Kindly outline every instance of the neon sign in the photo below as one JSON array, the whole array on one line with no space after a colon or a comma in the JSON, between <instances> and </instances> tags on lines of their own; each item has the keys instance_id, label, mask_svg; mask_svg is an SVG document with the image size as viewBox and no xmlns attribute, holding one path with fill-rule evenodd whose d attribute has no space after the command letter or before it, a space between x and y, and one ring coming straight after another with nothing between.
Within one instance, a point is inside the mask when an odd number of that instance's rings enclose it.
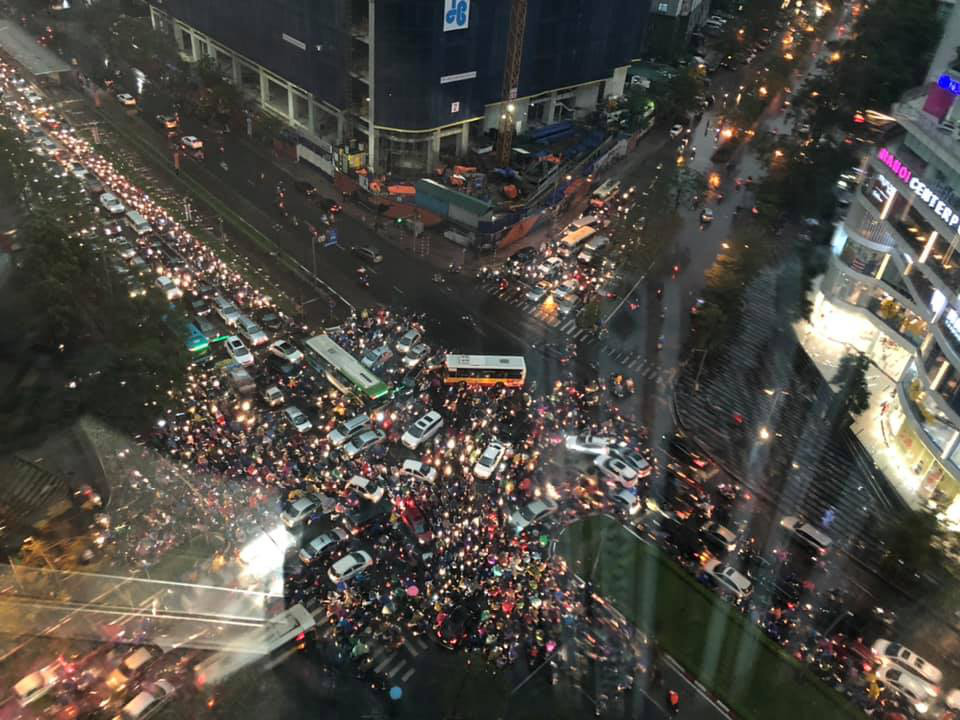
<instances>
[{"instance_id":1,"label":"neon sign","mask_svg":"<svg viewBox=\"0 0 960 720\"><path fill-rule=\"evenodd\" d=\"M960 95L960 80L955 79L947 74L943 74L938 79L938 85L940 88L948 91L955 95Z\"/></svg>"},{"instance_id":2,"label":"neon sign","mask_svg":"<svg viewBox=\"0 0 960 720\"><path fill-rule=\"evenodd\" d=\"M878 159L892 171L901 181L905 183L920 201L926 203L933 211L939 217L951 228L957 227L960 222L960 215L948 205L919 178L914 176L910 168L903 163L892 153L885 148L877 152Z\"/></svg>"}]
</instances>

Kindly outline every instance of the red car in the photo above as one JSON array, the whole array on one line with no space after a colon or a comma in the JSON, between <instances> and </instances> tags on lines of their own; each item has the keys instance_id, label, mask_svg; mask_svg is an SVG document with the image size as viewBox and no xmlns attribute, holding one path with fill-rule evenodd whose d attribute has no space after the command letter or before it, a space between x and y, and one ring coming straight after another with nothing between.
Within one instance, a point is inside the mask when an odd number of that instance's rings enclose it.
<instances>
[{"instance_id":1,"label":"red car","mask_svg":"<svg viewBox=\"0 0 960 720\"><path fill-rule=\"evenodd\" d=\"M412 500L408 499L403 502L404 507L401 517L404 524L410 532L416 539L419 544L427 544L432 541L433 535L424 515Z\"/></svg>"}]
</instances>

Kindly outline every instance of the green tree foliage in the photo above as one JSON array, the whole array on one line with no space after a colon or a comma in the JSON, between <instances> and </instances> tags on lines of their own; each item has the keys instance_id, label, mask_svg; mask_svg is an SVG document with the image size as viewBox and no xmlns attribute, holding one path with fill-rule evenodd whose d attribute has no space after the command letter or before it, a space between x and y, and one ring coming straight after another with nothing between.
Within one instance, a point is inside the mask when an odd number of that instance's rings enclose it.
<instances>
[{"instance_id":1,"label":"green tree foliage","mask_svg":"<svg viewBox=\"0 0 960 720\"><path fill-rule=\"evenodd\" d=\"M29 187L30 211L16 231L23 250L17 255L18 264L1 290L0 365L5 369L0 404L0 451L22 448L89 412L127 431L138 432L157 415L172 383L183 376L187 360L183 343L174 330L176 313L155 288L141 298L130 300L126 287L110 267L118 260L104 240L78 232L94 223L88 204L76 193L49 191L50 179L42 168L30 163L9 127L0 129L0 163L22 192Z\"/></svg>"},{"instance_id":2,"label":"green tree foliage","mask_svg":"<svg viewBox=\"0 0 960 720\"><path fill-rule=\"evenodd\" d=\"M844 355L832 380L832 384L839 386L836 391L834 402L835 411L844 418L857 416L864 412L869 406L870 391L866 379L866 372L870 364L869 358L862 353Z\"/></svg>"},{"instance_id":3,"label":"green tree foliage","mask_svg":"<svg viewBox=\"0 0 960 720\"><path fill-rule=\"evenodd\" d=\"M702 77L692 68L684 72L678 73L668 80L654 82L650 89L650 96L656 104L658 118L665 123L687 122L689 114L695 111L698 106L697 97L703 93L704 85Z\"/></svg>"}]
</instances>

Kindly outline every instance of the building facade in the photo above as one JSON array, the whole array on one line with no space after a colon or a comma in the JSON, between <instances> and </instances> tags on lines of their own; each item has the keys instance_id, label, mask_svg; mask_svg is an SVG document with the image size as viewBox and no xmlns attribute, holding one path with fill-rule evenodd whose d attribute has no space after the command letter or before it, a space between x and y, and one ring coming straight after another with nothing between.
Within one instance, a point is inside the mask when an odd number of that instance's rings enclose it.
<instances>
[{"instance_id":1,"label":"building facade","mask_svg":"<svg viewBox=\"0 0 960 720\"><path fill-rule=\"evenodd\" d=\"M960 72L947 64L934 74L934 81L907 96L891 111L901 129L871 151L844 221L836 227L830 267L822 283L823 298L830 303L854 310L873 325L874 340L866 350L879 366L891 348L903 351L901 363L886 369L896 381L890 396L881 398L884 438L903 460L903 476L897 486L914 488L919 500L954 498L960 489L960 254L960 103Z\"/></svg>"},{"instance_id":2,"label":"building facade","mask_svg":"<svg viewBox=\"0 0 960 720\"><path fill-rule=\"evenodd\" d=\"M710 9L710 0L651 0L649 27L647 38L646 55L668 62L683 56L690 49L691 35L701 27L709 15Z\"/></svg>"},{"instance_id":3,"label":"building facade","mask_svg":"<svg viewBox=\"0 0 960 720\"><path fill-rule=\"evenodd\" d=\"M377 171L407 168L423 170L432 166L441 155L461 156L475 139L486 144L485 133L498 126L505 109L501 91L512 0L296 0L150 0L153 27L172 33L184 58L194 62L208 56L219 64L226 76L312 140L338 145L354 138L365 145L368 165ZM510 112L521 133L528 123L544 124L592 112L601 98L622 93L629 62L639 55L649 6L629 0L529 0L519 84Z\"/></svg>"}]
</instances>

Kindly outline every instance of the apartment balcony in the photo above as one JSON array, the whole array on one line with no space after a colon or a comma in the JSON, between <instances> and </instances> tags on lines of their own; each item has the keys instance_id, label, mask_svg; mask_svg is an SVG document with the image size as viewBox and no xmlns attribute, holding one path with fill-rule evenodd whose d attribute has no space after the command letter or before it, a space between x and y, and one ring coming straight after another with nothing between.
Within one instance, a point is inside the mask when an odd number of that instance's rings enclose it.
<instances>
[{"instance_id":1,"label":"apartment balcony","mask_svg":"<svg viewBox=\"0 0 960 720\"><path fill-rule=\"evenodd\" d=\"M925 145L930 152L947 164L954 173L960 174L960 125L948 122L941 123L922 109L926 98L926 91L917 96L915 91L906 95L903 101L893 104L892 113L898 123L920 142Z\"/></svg>"}]
</instances>

